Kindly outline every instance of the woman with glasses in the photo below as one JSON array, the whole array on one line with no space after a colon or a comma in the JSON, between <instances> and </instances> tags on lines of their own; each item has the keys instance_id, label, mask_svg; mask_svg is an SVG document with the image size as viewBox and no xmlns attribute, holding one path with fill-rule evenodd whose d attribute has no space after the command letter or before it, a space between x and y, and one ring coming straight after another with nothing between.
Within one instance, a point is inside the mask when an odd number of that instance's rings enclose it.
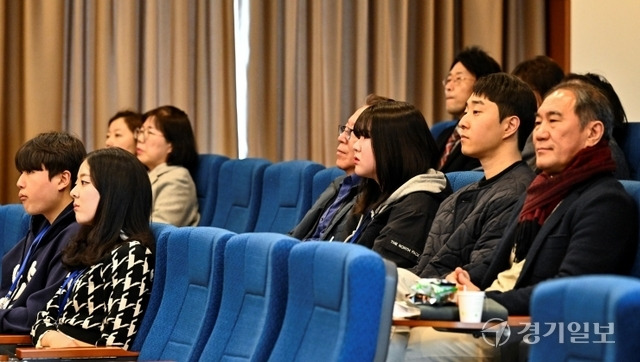
<instances>
[{"instance_id":1,"label":"woman with glasses","mask_svg":"<svg viewBox=\"0 0 640 362\"><path fill-rule=\"evenodd\" d=\"M136 142L135 131L142 126L142 115L136 112L127 110L118 112L108 121L108 130L105 143L105 147L119 147L135 155L136 153Z\"/></svg>"},{"instance_id":2,"label":"woman with glasses","mask_svg":"<svg viewBox=\"0 0 640 362\"><path fill-rule=\"evenodd\" d=\"M387 259L395 262L398 267L409 268L416 265L421 254L435 214L442 200L451 194L451 190L443 173L434 169L437 161L437 148L422 114L414 106L404 102L390 101L371 106L362 113L356 122L352 137L358 138L353 147L355 154L355 173L362 178L358 198L354 207L354 213L360 216L359 224L347 240L371 248Z\"/></svg>"},{"instance_id":3,"label":"woman with glasses","mask_svg":"<svg viewBox=\"0 0 640 362\"><path fill-rule=\"evenodd\" d=\"M150 229L151 195L151 186L145 169L132 154L119 148L107 148L90 152L80 166L75 186L70 193L74 200L73 205L76 220L81 226L79 231L63 250L61 263L69 273L57 292L38 315L30 333L37 347L119 346L128 349L137 331L149 298L154 270L154 237Z\"/></svg>"},{"instance_id":4,"label":"woman with glasses","mask_svg":"<svg viewBox=\"0 0 640 362\"><path fill-rule=\"evenodd\" d=\"M137 158L148 168L153 194L153 202L152 221L180 226L196 226L199 220L198 203L194 179L198 164L198 154L196 148L195 139L189 119L185 112L173 106L166 105L147 112L143 115L143 126L135 132L137 143L136 150Z\"/></svg>"}]
</instances>

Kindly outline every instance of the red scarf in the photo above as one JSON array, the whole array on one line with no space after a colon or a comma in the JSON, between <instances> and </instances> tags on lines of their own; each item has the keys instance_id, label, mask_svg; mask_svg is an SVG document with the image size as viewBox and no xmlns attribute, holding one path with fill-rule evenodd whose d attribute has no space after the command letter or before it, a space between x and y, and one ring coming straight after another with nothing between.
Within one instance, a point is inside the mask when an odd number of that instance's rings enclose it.
<instances>
[{"instance_id":1,"label":"red scarf","mask_svg":"<svg viewBox=\"0 0 640 362\"><path fill-rule=\"evenodd\" d=\"M540 173L532 182L528 188L523 207L520 213L516 243L516 260L523 260L539 229L556 207L576 185L591 178L595 175L603 173L611 173L616 170L616 165L612 157L608 142L604 139L592 147L587 147L579 151L570 163L560 174L552 176L544 172Z\"/></svg>"}]
</instances>

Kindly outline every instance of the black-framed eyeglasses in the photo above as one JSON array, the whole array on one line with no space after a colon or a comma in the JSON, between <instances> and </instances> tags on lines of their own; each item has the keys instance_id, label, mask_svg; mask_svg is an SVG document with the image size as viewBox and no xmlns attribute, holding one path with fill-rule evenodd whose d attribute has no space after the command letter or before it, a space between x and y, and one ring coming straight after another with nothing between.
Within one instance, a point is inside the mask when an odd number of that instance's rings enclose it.
<instances>
[{"instance_id":1,"label":"black-framed eyeglasses","mask_svg":"<svg viewBox=\"0 0 640 362\"><path fill-rule=\"evenodd\" d=\"M350 140L353 130L353 129L345 125L339 125L338 130L339 128L339 136L343 134L345 134L346 139L347 141Z\"/></svg>"}]
</instances>

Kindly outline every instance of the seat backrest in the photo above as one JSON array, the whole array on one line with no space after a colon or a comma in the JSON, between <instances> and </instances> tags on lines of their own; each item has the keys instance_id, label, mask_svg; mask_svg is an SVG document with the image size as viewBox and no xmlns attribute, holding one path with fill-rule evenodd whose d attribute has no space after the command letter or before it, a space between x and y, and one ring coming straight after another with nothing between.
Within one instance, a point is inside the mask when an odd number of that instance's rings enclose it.
<instances>
[{"instance_id":1,"label":"seat backrest","mask_svg":"<svg viewBox=\"0 0 640 362\"><path fill-rule=\"evenodd\" d=\"M309 361L313 360L334 361L372 361L376 357L383 302L385 296L386 274L385 264L379 254L360 245L315 241L301 242L294 246L289 257L289 286L287 308L281 331L269 360L274 361ZM388 339L390 330L384 332Z\"/></svg>"},{"instance_id":2,"label":"seat backrest","mask_svg":"<svg viewBox=\"0 0 640 362\"><path fill-rule=\"evenodd\" d=\"M465 186L478 181L484 176L484 172L480 171L455 171L446 173L446 176L450 184L453 191L454 192Z\"/></svg>"},{"instance_id":3,"label":"seat backrest","mask_svg":"<svg viewBox=\"0 0 640 362\"><path fill-rule=\"evenodd\" d=\"M633 199L635 201L639 211L640 211L640 181L630 180L620 180L621 183L627 192ZM631 274L633 276L640 278L640 229L639 227L638 242L638 249L636 253L635 261L632 267ZM640 215L638 221L638 225L640 225Z\"/></svg>"},{"instance_id":4,"label":"seat backrest","mask_svg":"<svg viewBox=\"0 0 640 362\"><path fill-rule=\"evenodd\" d=\"M447 120L445 121L441 121L433 125L430 129L430 131L434 139L437 139L440 134L441 133L447 128L452 126L458 121L456 120Z\"/></svg>"},{"instance_id":5,"label":"seat backrest","mask_svg":"<svg viewBox=\"0 0 640 362\"><path fill-rule=\"evenodd\" d=\"M637 342L640 338L640 297L640 280L631 277L608 275L586 275L574 277L560 278L540 283L533 291L531 301L531 314L532 326L537 326L538 330L530 328L524 336L523 342L529 344L529 362L565 361L594 361L617 362L638 360Z\"/></svg>"},{"instance_id":6,"label":"seat backrest","mask_svg":"<svg viewBox=\"0 0 640 362\"><path fill-rule=\"evenodd\" d=\"M141 348L139 360L160 360L193 361L198 359L210 334L218 314L221 296L223 272L224 251L227 242L233 234L226 230L210 227L179 227L171 230L167 242L167 260L164 289L161 302L155 318Z\"/></svg>"},{"instance_id":7,"label":"seat backrest","mask_svg":"<svg viewBox=\"0 0 640 362\"><path fill-rule=\"evenodd\" d=\"M3 205L0 205L0 234L3 238L2 243L2 255L9 251L15 244L26 236L29 227L30 215L26 213L23 206L20 204L7 204Z\"/></svg>"},{"instance_id":8,"label":"seat backrest","mask_svg":"<svg viewBox=\"0 0 640 362\"><path fill-rule=\"evenodd\" d=\"M623 145L621 146L626 157L629 169L631 179L636 180L640 180L640 122L632 122L627 124L627 134Z\"/></svg>"},{"instance_id":9,"label":"seat backrest","mask_svg":"<svg viewBox=\"0 0 640 362\"><path fill-rule=\"evenodd\" d=\"M225 252L224 277L221 306L215 326L202 355L212 361L230 360L263 361L268 357L281 327L287 300L287 263L290 250L299 241L290 237L273 233L248 233L234 236L227 245Z\"/></svg>"},{"instance_id":10,"label":"seat backrest","mask_svg":"<svg viewBox=\"0 0 640 362\"><path fill-rule=\"evenodd\" d=\"M5 205L0 205L0 235L2 238L2 242L1 246L2 250L2 255L0 255L0 262L1 264L2 257L22 239L27 235L30 219L30 215L26 213L26 212L21 204L7 204Z\"/></svg>"},{"instance_id":11,"label":"seat backrest","mask_svg":"<svg viewBox=\"0 0 640 362\"><path fill-rule=\"evenodd\" d=\"M199 154L199 163L196 177L194 181L196 186L200 217L199 226L210 226L212 222L215 209L218 192L219 171L222 164L230 158L222 155L212 154Z\"/></svg>"},{"instance_id":12,"label":"seat backrest","mask_svg":"<svg viewBox=\"0 0 640 362\"><path fill-rule=\"evenodd\" d=\"M332 181L346 173L340 168L333 166L335 167L329 167L319 171L315 174L313 178L312 195L312 200L311 205L315 202L323 191L327 188Z\"/></svg>"},{"instance_id":13,"label":"seat backrest","mask_svg":"<svg viewBox=\"0 0 640 362\"><path fill-rule=\"evenodd\" d=\"M279 162L269 165L264 173L262 199L260 205L260 210L254 231L261 232L274 232L285 233L292 229L302 218L311 207L313 176L325 166L311 161L296 160Z\"/></svg>"},{"instance_id":14,"label":"seat backrest","mask_svg":"<svg viewBox=\"0 0 640 362\"><path fill-rule=\"evenodd\" d=\"M153 222L151 227L155 240L155 262L153 283L149 301L145 310L144 316L136 334L134 341L131 346L131 351L140 351L157 313L162 299L166 275L167 253L167 241L172 230L176 229L175 225Z\"/></svg>"},{"instance_id":15,"label":"seat backrest","mask_svg":"<svg viewBox=\"0 0 640 362\"><path fill-rule=\"evenodd\" d=\"M237 233L253 231L257 219L262 195L263 180L265 169L272 163L266 159L252 158L244 159L231 159L222 164L220 169L216 207L213 217L212 226L226 229Z\"/></svg>"}]
</instances>

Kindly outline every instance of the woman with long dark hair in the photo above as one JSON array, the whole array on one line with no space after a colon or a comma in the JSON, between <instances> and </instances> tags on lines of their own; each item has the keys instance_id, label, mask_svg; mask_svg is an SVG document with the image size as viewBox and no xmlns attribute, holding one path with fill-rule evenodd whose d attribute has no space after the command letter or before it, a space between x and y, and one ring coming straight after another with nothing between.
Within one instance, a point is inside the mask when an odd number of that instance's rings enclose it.
<instances>
[{"instance_id":1,"label":"woman with long dark hair","mask_svg":"<svg viewBox=\"0 0 640 362\"><path fill-rule=\"evenodd\" d=\"M370 106L360 115L353 131L358 140L354 145L355 157L355 173L364 178L361 182L358 199L354 208L355 213L361 215L359 226L346 241L357 243L373 249L386 258L396 263L398 267L410 268L416 265L421 254L435 214L441 201L451 194L451 190L443 173L435 170L438 154L436 144L420 111L410 104L396 101L389 101Z\"/></svg>"}]
</instances>

